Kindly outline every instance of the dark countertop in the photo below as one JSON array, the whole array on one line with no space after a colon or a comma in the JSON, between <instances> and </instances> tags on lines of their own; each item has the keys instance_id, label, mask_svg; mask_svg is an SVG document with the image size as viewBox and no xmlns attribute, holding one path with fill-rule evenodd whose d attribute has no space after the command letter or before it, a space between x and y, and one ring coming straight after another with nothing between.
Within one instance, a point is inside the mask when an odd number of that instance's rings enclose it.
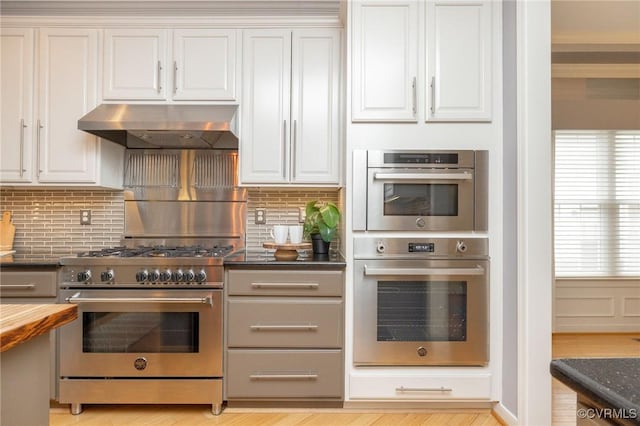
<instances>
[{"instance_id":1,"label":"dark countertop","mask_svg":"<svg viewBox=\"0 0 640 426\"><path fill-rule=\"evenodd\" d=\"M627 417L622 424L640 424L640 352L638 358L577 358L552 360L550 368L551 375L569 387L581 396L585 397L601 407L622 410Z\"/></svg>"},{"instance_id":2,"label":"dark countertop","mask_svg":"<svg viewBox=\"0 0 640 426\"><path fill-rule=\"evenodd\" d=\"M241 253L224 259L224 263L225 267L249 269L269 267L270 268L286 267L293 269L303 269L307 268L320 269L343 269L347 266L345 260L339 253L335 252L323 257L308 255L299 255L296 260L290 261L276 260L273 256L273 252L260 251L258 252L251 252Z\"/></svg>"},{"instance_id":3,"label":"dark countertop","mask_svg":"<svg viewBox=\"0 0 640 426\"><path fill-rule=\"evenodd\" d=\"M16 254L0 257L0 269L22 269L47 268L55 268L59 266L59 257L23 254L15 253Z\"/></svg>"}]
</instances>

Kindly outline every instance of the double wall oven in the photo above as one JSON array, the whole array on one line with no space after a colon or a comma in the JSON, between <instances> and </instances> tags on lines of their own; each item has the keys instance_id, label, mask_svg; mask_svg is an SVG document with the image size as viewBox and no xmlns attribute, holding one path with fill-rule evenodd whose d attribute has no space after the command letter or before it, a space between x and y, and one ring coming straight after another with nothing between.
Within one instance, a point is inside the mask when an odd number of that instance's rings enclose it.
<instances>
[{"instance_id":1,"label":"double wall oven","mask_svg":"<svg viewBox=\"0 0 640 426\"><path fill-rule=\"evenodd\" d=\"M129 150L126 155L127 167L125 178L125 235L121 246L83 253L61 259L60 302L78 304L79 319L60 331L60 359L59 402L71 404L72 413L79 414L84 403L161 403L211 404L213 414L220 413L222 405L223 373L223 258L244 248L244 225L246 221L246 193L236 186L236 151L160 150Z\"/></svg>"},{"instance_id":2,"label":"double wall oven","mask_svg":"<svg viewBox=\"0 0 640 426\"><path fill-rule=\"evenodd\" d=\"M453 150L415 151L370 151L354 151L354 187L365 189L354 191L353 210L354 236L354 364L366 366L421 365L482 366L488 363L488 342L489 270L488 239L483 234L488 229L488 155L487 151Z\"/></svg>"}]
</instances>

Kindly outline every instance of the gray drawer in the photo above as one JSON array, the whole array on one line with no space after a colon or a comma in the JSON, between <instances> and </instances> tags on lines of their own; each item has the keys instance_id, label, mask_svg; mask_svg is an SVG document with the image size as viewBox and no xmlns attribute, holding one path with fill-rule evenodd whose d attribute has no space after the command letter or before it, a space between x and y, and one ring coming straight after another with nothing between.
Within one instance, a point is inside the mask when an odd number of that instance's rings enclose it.
<instances>
[{"instance_id":1,"label":"gray drawer","mask_svg":"<svg viewBox=\"0 0 640 426\"><path fill-rule=\"evenodd\" d=\"M341 296L343 292L343 271L317 271L281 270L234 270L228 270L228 295L257 295L306 296Z\"/></svg>"},{"instance_id":2,"label":"gray drawer","mask_svg":"<svg viewBox=\"0 0 640 426\"><path fill-rule=\"evenodd\" d=\"M55 271L3 271L0 275L0 298L7 298L42 297L55 297L57 286L57 275Z\"/></svg>"},{"instance_id":3,"label":"gray drawer","mask_svg":"<svg viewBox=\"0 0 640 426\"><path fill-rule=\"evenodd\" d=\"M343 393L342 350L227 350L228 359L227 370L225 374L225 380L227 388L227 398L341 398Z\"/></svg>"},{"instance_id":4,"label":"gray drawer","mask_svg":"<svg viewBox=\"0 0 640 426\"><path fill-rule=\"evenodd\" d=\"M343 305L341 299L285 298L237 298L229 297L228 302L228 347L238 347L299 348L304 347L327 348L342 348L343 334Z\"/></svg>"}]
</instances>

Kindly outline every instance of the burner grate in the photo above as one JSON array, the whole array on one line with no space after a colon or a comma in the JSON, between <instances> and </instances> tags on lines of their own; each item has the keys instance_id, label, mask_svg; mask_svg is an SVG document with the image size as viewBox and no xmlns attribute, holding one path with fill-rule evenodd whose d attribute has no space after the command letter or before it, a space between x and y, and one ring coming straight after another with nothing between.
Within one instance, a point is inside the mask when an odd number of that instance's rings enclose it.
<instances>
[{"instance_id":1,"label":"burner grate","mask_svg":"<svg viewBox=\"0 0 640 426\"><path fill-rule=\"evenodd\" d=\"M89 251L78 253L76 257L128 257L126 258L135 257L221 257L233 252L233 245L219 246L216 245L212 247L194 246L164 246L140 247L130 248L122 246Z\"/></svg>"}]
</instances>

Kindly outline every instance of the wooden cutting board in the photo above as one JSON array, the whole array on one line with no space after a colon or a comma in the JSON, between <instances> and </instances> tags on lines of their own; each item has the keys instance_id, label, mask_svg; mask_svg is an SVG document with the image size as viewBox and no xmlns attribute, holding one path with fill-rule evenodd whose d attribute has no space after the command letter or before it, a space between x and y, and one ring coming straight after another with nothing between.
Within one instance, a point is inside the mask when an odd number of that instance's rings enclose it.
<instances>
[{"instance_id":1,"label":"wooden cutting board","mask_svg":"<svg viewBox=\"0 0 640 426\"><path fill-rule=\"evenodd\" d=\"M11 221L11 212L5 211L0 222L0 251L12 250L15 233L15 227Z\"/></svg>"}]
</instances>

